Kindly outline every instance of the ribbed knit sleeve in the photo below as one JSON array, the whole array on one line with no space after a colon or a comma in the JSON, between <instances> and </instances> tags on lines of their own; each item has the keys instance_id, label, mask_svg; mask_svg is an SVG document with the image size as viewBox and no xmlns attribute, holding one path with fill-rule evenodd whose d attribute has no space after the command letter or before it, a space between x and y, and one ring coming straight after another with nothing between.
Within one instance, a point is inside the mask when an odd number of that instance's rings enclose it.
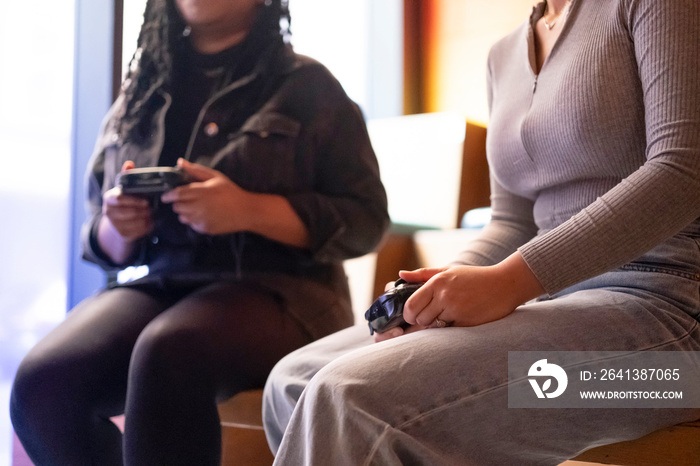
<instances>
[{"instance_id":1,"label":"ribbed knit sleeve","mask_svg":"<svg viewBox=\"0 0 700 466\"><path fill-rule=\"evenodd\" d=\"M636 160L635 142L644 141L645 153L641 165L566 221L547 229L518 250L549 294L633 260L666 239L676 234L700 217L700 2L696 0L619 0L615 11L618 30L626 31L634 55L626 60L625 53L611 48L617 43L607 35L607 29L590 27L590 34L562 34L560 41L588 41L577 48L591 53L578 57L590 65L577 68L584 74L568 74L563 66L558 76L548 78L563 81L571 89L570 100L559 102L561 106L578 107L578 120L560 118L559 125L550 129L552 134L566 136L577 135L577 140L567 141L580 158L590 156L599 163L609 158L609 181L623 164ZM576 89L592 89L585 82L596 80L594 74L611 67L620 70L605 81L605 95L616 95L620 98L605 105L589 106L599 96L577 94ZM599 19L600 10L594 2L573 0L570 22L590 24L611 23ZM607 123L597 134L581 134L588 119L597 119ZM565 170L554 160L542 157L536 161L548 171ZM559 206L576 200L569 198L575 190L563 190L555 201ZM596 180L577 179L573 182L587 186L604 185L605 175ZM605 154L605 140L621 146ZM610 117L619 113L622 107L627 113L624 119ZM635 86L639 89L637 102L633 98ZM637 123L643 131L630 131ZM609 48L609 55L598 53ZM579 124L579 130L572 128L571 124Z\"/></svg>"},{"instance_id":2,"label":"ribbed knit sleeve","mask_svg":"<svg viewBox=\"0 0 700 466\"><path fill-rule=\"evenodd\" d=\"M529 240L538 232L532 217L532 201L516 196L504 189L493 177L491 183L491 198L492 214L490 222L483 228L478 237L470 241L466 247L450 265L469 265L484 266L493 265L503 260L516 250L516 248Z\"/></svg>"}]
</instances>

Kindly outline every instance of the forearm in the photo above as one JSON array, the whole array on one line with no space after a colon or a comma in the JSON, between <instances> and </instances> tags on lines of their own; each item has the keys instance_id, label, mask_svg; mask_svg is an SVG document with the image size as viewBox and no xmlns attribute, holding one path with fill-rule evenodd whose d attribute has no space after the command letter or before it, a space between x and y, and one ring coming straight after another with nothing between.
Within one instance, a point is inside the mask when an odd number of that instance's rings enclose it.
<instances>
[{"instance_id":1,"label":"forearm","mask_svg":"<svg viewBox=\"0 0 700 466\"><path fill-rule=\"evenodd\" d=\"M311 242L309 232L306 226L287 200L281 196L272 194L256 193L250 193L249 200L247 204L246 230L288 245L300 248L308 248Z\"/></svg>"},{"instance_id":2,"label":"forearm","mask_svg":"<svg viewBox=\"0 0 700 466\"><path fill-rule=\"evenodd\" d=\"M533 202L506 190L492 178L491 183L491 193L492 213L490 223L483 228L478 237L471 241L452 263L452 265L472 265L487 266L497 264L510 256L521 246L536 236L538 230L533 217Z\"/></svg>"},{"instance_id":3,"label":"forearm","mask_svg":"<svg viewBox=\"0 0 700 466\"><path fill-rule=\"evenodd\" d=\"M103 216L99 222L97 230L97 242L102 252L115 264L120 265L126 263L129 258L133 255L136 249L138 241L129 240L121 236L106 217Z\"/></svg>"},{"instance_id":4,"label":"forearm","mask_svg":"<svg viewBox=\"0 0 700 466\"><path fill-rule=\"evenodd\" d=\"M536 234L536 228L504 221L492 220L474 239L470 241L449 265L468 265L487 266L497 264L510 256L521 245L533 238Z\"/></svg>"},{"instance_id":5,"label":"forearm","mask_svg":"<svg viewBox=\"0 0 700 466\"><path fill-rule=\"evenodd\" d=\"M652 164L647 164L585 209L555 229L520 248L520 252L550 295L567 287L615 268L635 259L677 233L697 218L699 209L700 185L696 174L691 176L665 169L655 170Z\"/></svg>"},{"instance_id":6,"label":"forearm","mask_svg":"<svg viewBox=\"0 0 700 466\"><path fill-rule=\"evenodd\" d=\"M514 308L546 293L544 288L527 264L519 252L515 252L499 263L493 266L501 280L501 289L512 297Z\"/></svg>"}]
</instances>

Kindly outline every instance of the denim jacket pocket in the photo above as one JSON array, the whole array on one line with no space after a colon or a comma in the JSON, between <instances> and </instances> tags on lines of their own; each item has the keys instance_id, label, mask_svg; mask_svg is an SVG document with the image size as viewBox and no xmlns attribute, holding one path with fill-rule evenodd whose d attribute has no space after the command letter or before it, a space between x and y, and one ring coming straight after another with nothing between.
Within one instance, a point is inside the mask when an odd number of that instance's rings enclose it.
<instances>
[{"instance_id":1,"label":"denim jacket pocket","mask_svg":"<svg viewBox=\"0 0 700 466\"><path fill-rule=\"evenodd\" d=\"M253 116L245 123L241 129L241 133L250 133L255 134L264 139L274 136L284 136L294 138L298 136L301 128L300 122L282 114L273 112L257 114Z\"/></svg>"},{"instance_id":2,"label":"denim jacket pocket","mask_svg":"<svg viewBox=\"0 0 700 466\"><path fill-rule=\"evenodd\" d=\"M296 157L297 142L301 131L301 122L281 114L271 112L254 115L236 132L229 135L229 141L217 157L223 162L221 167L216 167L223 171L233 180L245 189L261 192L288 192L305 181L299 179Z\"/></svg>"}]
</instances>

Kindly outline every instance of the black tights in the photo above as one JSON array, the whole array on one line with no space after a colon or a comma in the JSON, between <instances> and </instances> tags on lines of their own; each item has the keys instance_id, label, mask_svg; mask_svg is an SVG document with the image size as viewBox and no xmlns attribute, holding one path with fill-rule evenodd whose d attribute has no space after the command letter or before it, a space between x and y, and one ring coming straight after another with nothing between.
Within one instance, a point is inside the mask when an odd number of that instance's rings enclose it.
<instances>
[{"instance_id":1,"label":"black tights","mask_svg":"<svg viewBox=\"0 0 700 466\"><path fill-rule=\"evenodd\" d=\"M79 304L62 323L31 350L18 369L11 396L11 416L15 430L31 459L38 465L219 465L221 436L216 402L243 390L262 387L271 368L284 355L310 341L297 322L284 312L281 301L259 287L227 282L207 285L176 296L154 290L119 288L106 291ZM126 423L124 437L109 418L125 412Z\"/></svg>"}]
</instances>

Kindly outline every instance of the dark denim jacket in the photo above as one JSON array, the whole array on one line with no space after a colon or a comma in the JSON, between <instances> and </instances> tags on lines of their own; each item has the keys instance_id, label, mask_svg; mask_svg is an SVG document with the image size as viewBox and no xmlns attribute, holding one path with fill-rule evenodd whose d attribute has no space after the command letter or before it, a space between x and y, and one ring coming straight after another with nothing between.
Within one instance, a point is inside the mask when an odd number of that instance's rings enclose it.
<instances>
[{"instance_id":1,"label":"dark denim jacket","mask_svg":"<svg viewBox=\"0 0 700 466\"><path fill-rule=\"evenodd\" d=\"M287 47L265 52L270 55L249 75L232 83L214 96L201 110L184 158L218 169L246 190L284 195L310 231L311 243L309 251L293 248L250 233L239 233L213 237L199 234L175 222L161 224L150 238L144 239L139 253L129 265L148 264L151 270L149 279L251 279L274 288L289 301L295 295L317 301L316 318L341 302L343 319L347 320L349 305L346 280L341 265L343 260L370 252L377 246L388 226L387 199L359 107L348 98L340 85L325 67L310 58L296 55ZM137 167L157 165L163 143L165 114L170 106L170 96L162 93L156 97L159 106L153 115L149 142L142 144L122 141L115 130L112 114L121 102L117 101L107 116L87 172L88 217L83 230L83 257L107 270L116 268L99 249L95 240L96 227L101 216L102 194L112 187L124 161L133 160ZM309 321L309 310L299 310L300 320ZM308 329L315 334L329 331L312 326ZM180 238L161 241L162 234ZM221 263L222 256L230 263Z\"/></svg>"}]
</instances>

